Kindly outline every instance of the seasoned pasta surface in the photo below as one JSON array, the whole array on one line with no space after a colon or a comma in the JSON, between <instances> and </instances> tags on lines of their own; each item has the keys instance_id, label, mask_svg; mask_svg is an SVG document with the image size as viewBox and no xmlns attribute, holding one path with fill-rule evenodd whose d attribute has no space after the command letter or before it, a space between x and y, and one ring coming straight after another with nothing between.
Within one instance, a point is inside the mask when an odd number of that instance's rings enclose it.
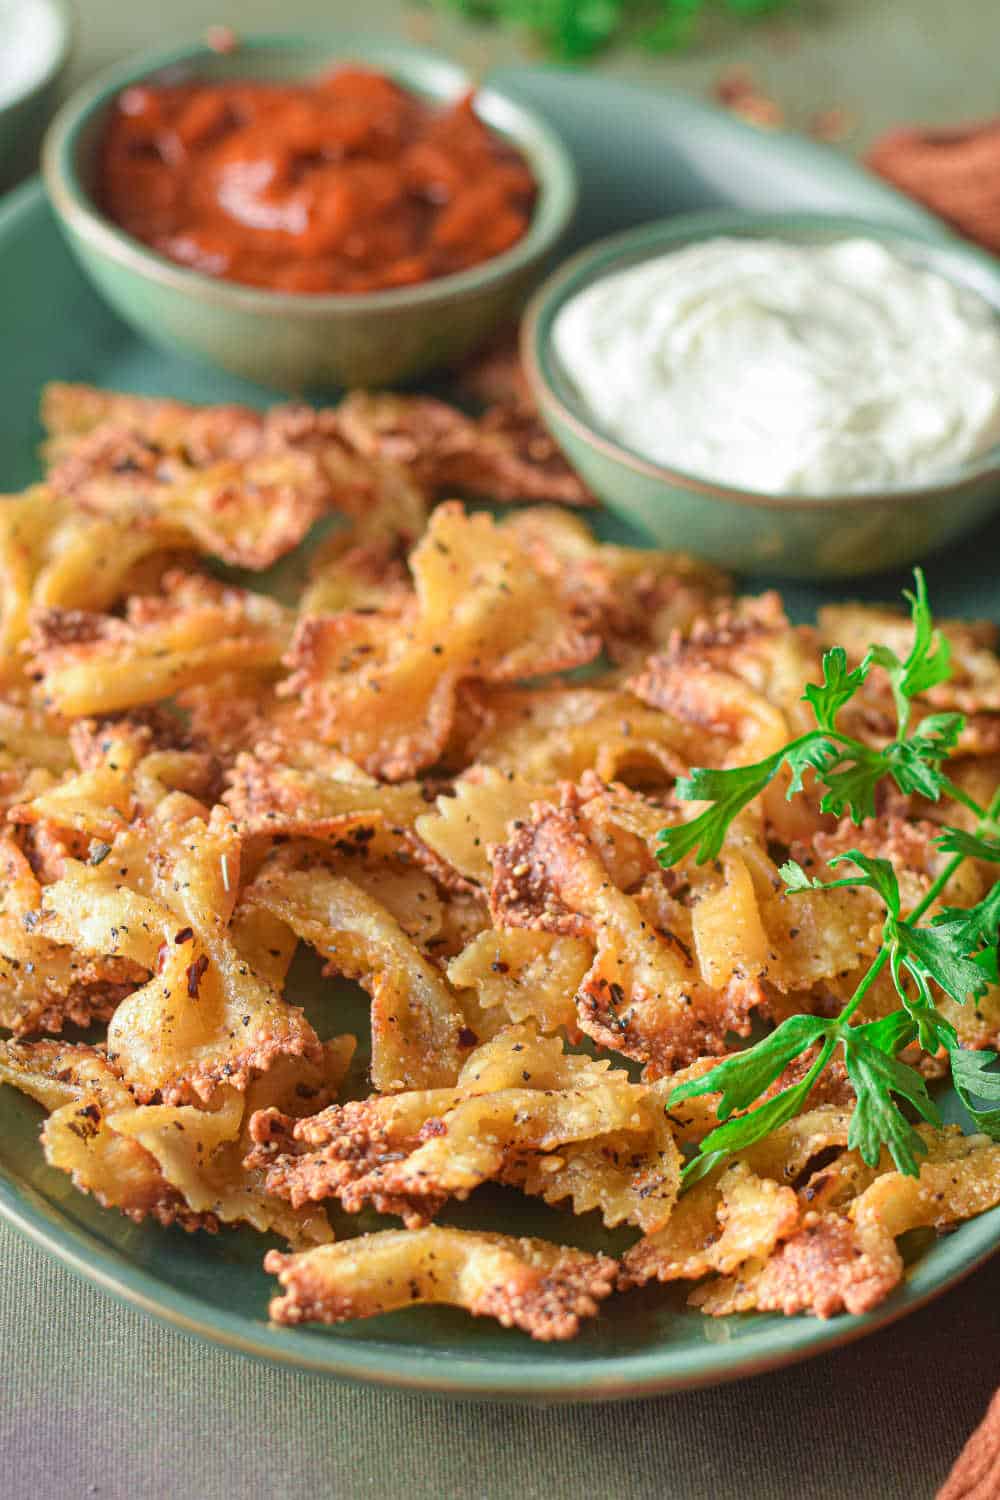
<instances>
[{"instance_id":1,"label":"seasoned pasta surface","mask_svg":"<svg viewBox=\"0 0 1000 1500\"><path fill-rule=\"evenodd\" d=\"M758 1309L826 1316L874 1308L903 1277L902 1234L942 1229L1000 1203L996 1112L981 1107L968 1134L937 1119L932 1090L947 1070L982 1106L1000 1033L996 940L994 826L984 819L1000 777L1000 667L990 626L946 623L921 646L922 616L844 605L793 626L776 594L741 597L730 579L682 554L603 544L574 509L590 499L521 403L474 418L420 397L354 395L332 410L207 408L61 385L44 394L46 478L0 511L0 1080L38 1102L45 1160L107 1208L181 1234L248 1226L285 1243L263 1260L278 1279L271 1319L336 1323L426 1302L455 1305L541 1340L570 1338L632 1287L680 1281L707 1317ZM545 1205L551 1238L517 1238L504 1213L482 1229L455 1228L456 1205L512 1193ZM365 1024L343 1022L344 983L365 999ZM746 1058L771 1058L750 1089Z\"/></svg>"}]
</instances>

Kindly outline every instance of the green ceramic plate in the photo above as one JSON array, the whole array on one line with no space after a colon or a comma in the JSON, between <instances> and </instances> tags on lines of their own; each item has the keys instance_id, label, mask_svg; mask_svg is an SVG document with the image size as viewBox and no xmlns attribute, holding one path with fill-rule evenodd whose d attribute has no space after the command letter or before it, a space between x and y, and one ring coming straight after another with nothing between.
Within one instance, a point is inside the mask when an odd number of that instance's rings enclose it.
<instances>
[{"instance_id":1,"label":"green ceramic plate","mask_svg":"<svg viewBox=\"0 0 1000 1500\"><path fill-rule=\"evenodd\" d=\"M554 1401L635 1396L743 1376L799 1359L884 1326L937 1294L985 1260L1000 1238L999 1210L928 1246L909 1246L915 1257L906 1283L873 1315L829 1321L756 1315L715 1322L685 1309L683 1292L652 1288L615 1300L573 1344L544 1346L453 1310L420 1309L333 1330L276 1329L267 1325L266 1308L273 1281L260 1270L262 1242L255 1234L231 1231L212 1237L133 1224L78 1194L64 1176L45 1167L37 1142L40 1110L13 1090L0 1089L0 1213L75 1269L115 1294L186 1330L248 1353L316 1371L459 1395ZM581 76L523 68L498 75L496 82L543 110L566 135L585 178L580 236L602 233L673 210L741 203L750 209L841 211L922 223L920 213L822 148L760 135L696 103ZM36 477L37 396L44 379L59 378L199 400L267 401L269 393L158 353L140 344L98 301L60 239L39 187L32 184L11 198L0 212L0 292L6 356L0 376L0 484L12 490ZM597 1249L617 1244L601 1227L499 1190L463 1206L455 1222L567 1237ZM1000 580L996 580L989 533L964 549L935 561L929 582L938 608L1000 615ZM351 1024L351 997L322 986L306 966L292 972L296 995L328 1032ZM785 591L797 613L810 611L821 598L815 590ZM865 584L869 595L895 593L899 578Z\"/></svg>"}]
</instances>

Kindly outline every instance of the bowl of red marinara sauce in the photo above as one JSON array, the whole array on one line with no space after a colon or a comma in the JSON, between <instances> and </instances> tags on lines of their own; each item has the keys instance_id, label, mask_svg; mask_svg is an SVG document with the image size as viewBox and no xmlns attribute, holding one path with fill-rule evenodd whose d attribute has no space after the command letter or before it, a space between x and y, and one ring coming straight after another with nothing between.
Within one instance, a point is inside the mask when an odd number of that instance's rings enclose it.
<instances>
[{"instance_id":1,"label":"bowl of red marinara sauce","mask_svg":"<svg viewBox=\"0 0 1000 1500\"><path fill-rule=\"evenodd\" d=\"M558 138L535 114L487 87L475 89L461 69L440 57L399 44L328 35L322 37L252 38L221 51L206 44L134 59L79 91L58 113L45 142L42 170L55 211L85 270L112 306L145 337L246 377L287 391L400 383L460 359L517 310L544 270L572 215L576 196L575 169Z\"/></svg>"}]
</instances>

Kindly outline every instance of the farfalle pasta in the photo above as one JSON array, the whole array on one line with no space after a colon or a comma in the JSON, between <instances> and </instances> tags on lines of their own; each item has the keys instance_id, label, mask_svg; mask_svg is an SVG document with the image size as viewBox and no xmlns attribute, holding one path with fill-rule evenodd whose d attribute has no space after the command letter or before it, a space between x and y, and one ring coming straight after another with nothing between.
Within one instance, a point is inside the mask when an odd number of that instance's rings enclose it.
<instances>
[{"instance_id":1,"label":"farfalle pasta","mask_svg":"<svg viewBox=\"0 0 1000 1500\"><path fill-rule=\"evenodd\" d=\"M812 723L803 695L833 643L853 671L875 635L905 653L913 630L902 617L849 605L825 611L816 627L790 625L776 594L741 599L725 576L680 554L604 545L567 505L590 499L526 412L470 417L430 399L356 394L330 410L209 408L61 385L45 394L47 476L0 515L0 1080L38 1102L45 1160L109 1209L192 1233L240 1224L287 1242L264 1261L278 1279L273 1319L333 1323L427 1302L454 1305L543 1339L570 1338L630 1286L680 1282L704 1313L865 1311L887 1295L903 1274L897 1239L912 1228L942 1229L1000 1202L999 1147L987 1138L921 1124L916 1176L858 1149L856 1083L843 1062L814 1077L805 1044L762 1089L765 1103L797 1090L801 1108L767 1135L700 1164L701 1179L684 1190L684 1168L732 1110L708 1074L761 1027L810 1026L838 1015L882 945L886 910L871 885L824 890L846 852L890 862L903 910L936 893L958 917L988 900L997 867L979 858L948 867L940 827L976 828L969 806L994 794L1000 745L1000 667L986 626L946 624L956 670L913 698L913 725L961 711L947 798L883 786L860 827L821 808L822 758L795 773L782 765L728 819L709 860L694 848L662 866L662 832L684 828L691 768L723 773L780 753ZM844 707L843 727L874 754L892 737L890 680L872 671ZM940 1001L969 1058L1000 1040L1000 988L986 978L976 1007ZM488 1194L529 1198L552 1226L552 1240L518 1237ZM890 1019L899 999L887 970L866 989L861 1024ZM325 973L323 1016L301 1008L298 953ZM288 559L280 600L247 576ZM479 1230L449 1223L456 1203L495 1216ZM465 507L455 493L521 504L503 515ZM943 1059L915 1042L906 1055L932 1081ZM574 1244L600 1227L600 1254L559 1242L571 1218ZM803 875L792 896L783 869L790 856Z\"/></svg>"}]
</instances>

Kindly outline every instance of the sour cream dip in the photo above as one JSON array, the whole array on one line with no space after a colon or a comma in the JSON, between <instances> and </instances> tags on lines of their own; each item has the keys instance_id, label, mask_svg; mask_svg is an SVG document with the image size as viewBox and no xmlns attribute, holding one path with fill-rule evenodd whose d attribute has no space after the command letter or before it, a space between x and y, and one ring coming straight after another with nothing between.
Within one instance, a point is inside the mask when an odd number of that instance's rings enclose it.
<instances>
[{"instance_id":1,"label":"sour cream dip","mask_svg":"<svg viewBox=\"0 0 1000 1500\"><path fill-rule=\"evenodd\" d=\"M46 78L61 47L62 30L57 12L46 0L0 0L0 108L26 95Z\"/></svg>"},{"instance_id":2,"label":"sour cream dip","mask_svg":"<svg viewBox=\"0 0 1000 1500\"><path fill-rule=\"evenodd\" d=\"M596 427L642 456L700 478L769 493L818 496L932 481L1000 442L1000 320L985 299L934 271L912 265L874 240L853 237L815 246L774 239L715 238L608 275L571 298L557 315L552 332L555 353Z\"/></svg>"}]
</instances>

